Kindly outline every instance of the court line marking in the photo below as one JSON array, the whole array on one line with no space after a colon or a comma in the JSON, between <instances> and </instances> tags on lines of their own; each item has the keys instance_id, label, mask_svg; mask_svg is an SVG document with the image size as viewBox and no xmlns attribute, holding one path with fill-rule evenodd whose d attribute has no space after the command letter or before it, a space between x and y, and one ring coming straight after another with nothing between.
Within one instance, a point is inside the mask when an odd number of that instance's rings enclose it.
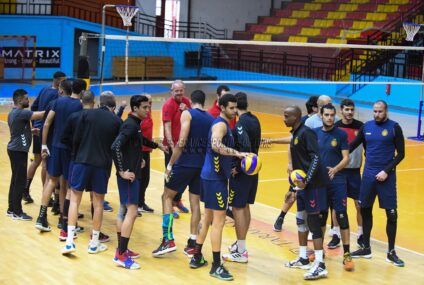
<instances>
[{"instance_id":1,"label":"court line marking","mask_svg":"<svg viewBox=\"0 0 424 285\"><path fill-rule=\"evenodd\" d=\"M396 169L397 172L401 172L416 171L424 171L424 168L412 168L410 169Z\"/></svg>"},{"instance_id":2,"label":"court line marking","mask_svg":"<svg viewBox=\"0 0 424 285\"><path fill-rule=\"evenodd\" d=\"M396 248L419 256L424 257L424 253L421 253L413 250L398 246L396 246ZM259 202L255 202L256 205L258 205L262 206L266 208L273 209L273 210L280 211L281 209L271 206ZM383 241L378 240L374 238L371 238L371 241L381 244L386 245L388 245L388 243ZM153 169L151 169L151 171L157 174L163 175L163 173L157 170ZM289 214L292 216L296 216L296 214L291 212L286 213ZM356 236L357 236L357 234L352 232L349 234Z\"/></svg>"}]
</instances>

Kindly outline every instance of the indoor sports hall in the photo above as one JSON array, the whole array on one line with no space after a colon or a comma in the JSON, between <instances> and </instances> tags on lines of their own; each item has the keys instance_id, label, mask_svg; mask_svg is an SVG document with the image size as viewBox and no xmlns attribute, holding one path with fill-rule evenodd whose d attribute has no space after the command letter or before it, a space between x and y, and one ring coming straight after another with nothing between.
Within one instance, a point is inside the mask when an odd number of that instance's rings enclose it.
<instances>
[{"instance_id":1,"label":"indoor sports hall","mask_svg":"<svg viewBox=\"0 0 424 285\"><path fill-rule=\"evenodd\" d=\"M243 92L247 94L249 111L257 116L261 124L262 138L280 138L290 136L290 129L284 125L283 111L287 106L298 105L306 115L305 103L310 96L327 95L331 97L340 117L340 102L347 98L355 102L355 119L365 122L373 119L373 103L378 100L387 101L390 119L400 123L405 139L405 157L396 169L398 212L396 244L396 252L405 263L405 267L397 267L387 262L386 212L375 203L373 209L373 226L371 235L372 259L354 259L356 269L352 272L343 271L343 247L328 250L330 218L324 240L325 261L328 271L328 278L312 281L324 284L392 284L402 282L419 285L424 279L424 228L424 198L420 190L424 180L424 128L421 124L424 86L424 2L416 0L371 0L253 1L162 0L58 1L0 0L0 247L0 284L53 283L76 284L129 282L188 284L207 282L215 285L224 282L210 277L208 268L191 269L183 249L189 236L190 213L179 212L179 218L174 220L173 228L177 250L157 258L151 256L162 238L162 195L164 187L164 154L157 149L151 153L150 180L145 201L155 213L144 213L136 219L129 247L140 254L140 270L129 270L116 266L112 260L117 246L116 217L119 206L119 195L114 166L109 181L106 199L114 211L104 212L101 231L110 236L106 251L95 255L88 254L86 250L92 226L89 194L84 193L79 212L85 216L77 221L86 231L77 234L75 254L64 256L60 253L64 243L59 241L58 217L47 211L52 232L41 233L34 226L39 211L43 186L40 178L41 166L36 172L30 190L34 203L22 203L24 212L33 217L33 221L19 221L7 216L8 192L12 173L7 148L10 137L8 115L13 106L12 93L20 87L28 92L31 105L43 87L49 86L56 71L63 71L69 79L81 78L87 81L96 98L96 107L101 91L113 91L118 106L135 94L150 94L152 98L153 137L156 142L163 138L162 108L170 96L170 85L179 78L185 82L185 96L189 97L195 89L206 92L205 110L213 105L218 85L227 85L232 93ZM281 232L273 231L273 225L281 210L289 184L287 171L288 159L288 145L272 144L260 148L259 153L262 162L255 204L251 206L252 218L246 241L249 254L249 263L224 262L234 276L233 284L303 284L303 270L286 268L284 264L298 256L298 242L295 205L287 214ZM352 199L348 199L351 251L357 250L356 211ZM222 254L236 239L233 219L227 217L222 237ZM209 234L203 248L205 259L212 263ZM186 190L182 201L188 208L189 200ZM127 105L122 118L126 119L131 108ZM313 250L313 243L308 241L308 249ZM28 159L33 159L31 146Z\"/></svg>"}]
</instances>

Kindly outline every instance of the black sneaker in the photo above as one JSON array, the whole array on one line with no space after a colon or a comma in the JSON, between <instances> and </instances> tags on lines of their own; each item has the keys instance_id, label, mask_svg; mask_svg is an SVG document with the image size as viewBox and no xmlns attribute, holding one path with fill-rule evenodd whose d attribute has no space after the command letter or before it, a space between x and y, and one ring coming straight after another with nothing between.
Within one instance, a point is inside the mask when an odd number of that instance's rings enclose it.
<instances>
[{"instance_id":1,"label":"black sneaker","mask_svg":"<svg viewBox=\"0 0 424 285\"><path fill-rule=\"evenodd\" d=\"M8 217L13 217L13 213L14 215L13 211L9 210L7 210L6 215Z\"/></svg>"},{"instance_id":2,"label":"black sneaker","mask_svg":"<svg viewBox=\"0 0 424 285\"><path fill-rule=\"evenodd\" d=\"M57 227L58 229L62 229L62 220L59 216Z\"/></svg>"},{"instance_id":3,"label":"black sneaker","mask_svg":"<svg viewBox=\"0 0 424 285\"><path fill-rule=\"evenodd\" d=\"M359 235L361 236L358 236L357 243L360 248L364 248L365 246L363 238L363 235Z\"/></svg>"},{"instance_id":4,"label":"black sneaker","mask_svg":"<svg viewBox=\"0 0 424 285\"><path fill-rule=\"evenodd\" d=\"M226 268L221 264L221 265L216 267L214 266L213 265L210 272L210 276L217 278L221 280L228 281L234 280L233 276L232 276Z\"/></svg>"},{"instance_id":5,"label":"black sneaker","mask_svg":"<svg viewBox=\"0 0 424 285\"><path fill-rule=\"evenodd\" d=\"M331 241L327 244L328 249L334 249L340 246L340 239L337 234L334 234Z\"/></svg>"},{"instance_id":6,"label":"black sneaker","mask_svg":"<svg viewBox=\"0 0 424 285\"><path fill-rule=\"evenodd\" d=\"M50 232L51 230L51 228L48 223L47 218L48 217L40 218L42 217L38 217L36 223L35 227L41 231L42 232Z\"/></svg>"},{"instance_id":7,"label":"black sneaker","mask_svg":"<svg viewBox=\"0 0 424 285\"><path fill-rule=\"evenodd\" d=\"M351 257L354 258L365 258L369 259L372 258L371 248L369 247L367 248L363 247L351 253Z\"/></svg>"},{"instance_id":8,"label":"black sneaker","mask_svg":"<svg viewBox=\"0 0 424 285\"><path fill-rule=\"evenodd\" d=\"M34 201L30 195L29 192L24 192L22 198L23 201L25 201L25 204L29 204L34 202Z\"/></svg>"},{"instance_id":9,"label":"black sneaker","mask_svg":"<svg viewBox=\"0 0 424 285\"><path fill-rule=\"evenodd\" d=\"M386 261L392 263L396 266L400 267L404 267L405 265L404 261L400 259L399 258L397 255L395 250L393 248L387 255Z\"/></svg>"},{"instance_id":10,"label":"black sneaker","mask_svg":"<svg viewBox=\"0 0 424 285\"><path fill-rule=\"evenodd\" d=\"M208 265L208 262L205 260L203 255L201 255L200 258L196 258L195 256L192 257L189 264L190 266L190 268L195 269Z\"/></svg>"},{"instance_id":11,"label":"black sneaker","mask_svg":"<svg viewBox=\"0 0 424 285\"><path fill-rule=\"evenodd\" d=\"M141 209L141 212L152 213L154 212L154 209L150 208L147 204L144 204L140 207L138 208Z\"/></svg>"},{"instance_id":12,"label":"black sneaker","mask_svg":"<svg viewBox=\"0 0 424 285\"><path fill-rule=\"evenodd\" d=\"M60 207L59 203L54 203L52 207L51 212L54 213L52 214L56 216L60 214Z\"/></svg>"},{"instance_id":13,"label":"black sneaker","mask_svg":"<svg viewBox=\"0 0 424 285\"><path fill-rule=\"evenodd\" d=\"M48 207L53 207L54 203L55 203L53 199L54 198L50 198L50 199L48 203Z\"/></svg>"},{"instance_id":14,"label":"black sneaker","mask_svg":"<svg viewBox=\"0 0 424 285\"><path fill-rule=\"evenodd\" d=\"M75 229L75 232L78 233L83 233L85 229L84 228L84 227L77 225Z\"/></svg>"},{"instance_id":15,"label":"black sneaker","mask_svg":"<svg viewBox=\"0 0 424 285\"><path fill-rule=\"evenodd\" d=\"M328 274L328 272L324 263L322 262L316 262L309 270L309 271L304 274L304 279L307 280L313 280L322 278L326 278Z\"/></svg>"},{"instance_id":16,"label":"black sneaker","mask_svg":"<svg viewBox=\"0 0 424 285\"><path fill-rule=\"evenodd\" d=\"M281 232L282 230L282 226L284 221L283 217L279 216L275 222L273 226L273 230L276 232Z\"/></svg>"},{"instance_id":17,"label":"black sneaker","mask_svg":"<svg viewBox=\"0 0 424 285\"><path fill-rule=\"evenodd\" d=\"M31 221L32 219L32 217L23 212L19 215L13 214L13 219L16 220L27 221Z\"/></svg>"}]
</instances>

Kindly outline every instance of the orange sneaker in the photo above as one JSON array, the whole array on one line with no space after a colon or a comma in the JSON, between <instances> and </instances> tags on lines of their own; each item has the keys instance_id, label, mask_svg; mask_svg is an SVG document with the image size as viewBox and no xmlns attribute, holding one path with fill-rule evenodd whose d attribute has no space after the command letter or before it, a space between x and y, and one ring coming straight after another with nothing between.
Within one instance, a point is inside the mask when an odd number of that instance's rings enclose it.
<instances>
[{"instance_id":1,"label":"orange sneaker","mask_svg":"<svg viewBox=\"0 0 424 285\"><path fill-rule=\"evenodd\" d=\"M343 257L343 268L347 271L353 271L355 266L351 256L349 252L346 252Z\"/></svg>"}]
</instances>

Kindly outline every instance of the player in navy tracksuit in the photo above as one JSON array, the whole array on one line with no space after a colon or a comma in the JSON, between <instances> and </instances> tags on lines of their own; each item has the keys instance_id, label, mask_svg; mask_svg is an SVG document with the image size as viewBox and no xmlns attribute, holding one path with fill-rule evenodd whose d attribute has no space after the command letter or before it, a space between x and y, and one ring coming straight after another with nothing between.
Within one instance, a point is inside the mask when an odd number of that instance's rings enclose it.
<instances>
[{"instance_id":1,"label":"player in navy tracksuit","mask_svg":"<svg viewBox=\"0 0 424 285\"><path fill-rule=\"evenodd\" d=\"M403 133L401 128L397 122L393 121L388 118L388 107L386 102L381 100L374 103L373 110L374 116L374 120L366 122L359 132L357 138L349 145L352 152L359 144L363 143L365 150L365 164L362 176L362 180L359 200L363 222L364 247L352 253L352 257L358 257L371 258L370 237L372 226L372 209L376 196L378 196L380 208L385 209L387 218L386 232L388 237L388 251L386 261L390 262L397 266L404 266L404 262L396 256L395 247L395 242L397 226L397 203L396 180L396 167L403 159L405 155L405 146Z\"/></svg>"}]
</instances>

